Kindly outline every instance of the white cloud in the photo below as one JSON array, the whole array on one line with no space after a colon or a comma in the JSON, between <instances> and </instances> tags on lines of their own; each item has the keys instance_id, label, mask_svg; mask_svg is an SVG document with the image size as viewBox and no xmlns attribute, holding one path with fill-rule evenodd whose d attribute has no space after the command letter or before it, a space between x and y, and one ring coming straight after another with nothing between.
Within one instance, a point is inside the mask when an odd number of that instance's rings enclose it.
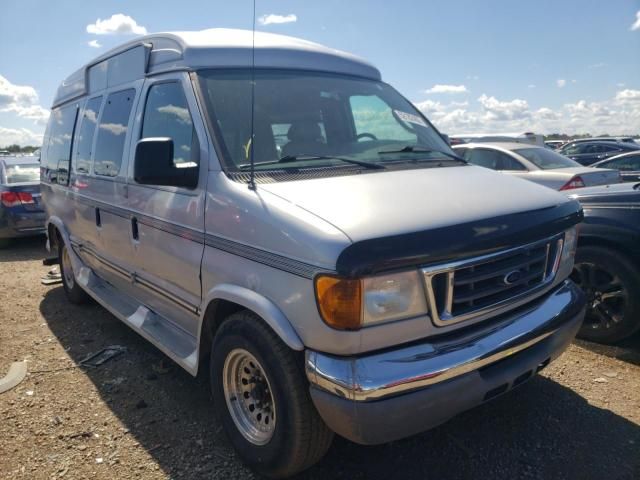
<instances>
[{"instance_id":1,"label":"white cloud","mask_svg":"<svg viewBox=\"0 0 640 480\"><path fill-rule=\"evenodd\" d=\"M33 120L38 124L44 124L49 116L49 111L38 104L38 96L36 90L30 86L13 84L0 74L0 112L10 112L15 114L20 117Z\"/></svg>"},{"instance_id":2,"label":"white cloud","mask_svg":"<svg viewBox=\"0 0 640 480\"><path fill-rule=\"evenodd\" d=\"M593 69L603 68L607 66L607 64L603 62L599 62L599 63L589 65L588 68Z\"/></svg>"},{"instance_id":3,"label":"white cloud","mask_svg":"<svg viewBox=\"0 0 640 480\"><path fill-rule=\"evenodd\" d=\"M468 75L466 78L470 80L477 80L475 81L479 80L480 77L477 75Z\"/></svg>"},{"instance_id":4,"label":"white cloud","mask_svg":"<svg viewBox=\"0 0 640 480\"><path fill-rule=\"evenodd\" d=\"M620 82L615 85L620 88L627 86L626 85L626 84L622 82Z\"/></svg>"},{"instance_id":5,"label":"white cloud","mask_svg":"<svg viewBox=\"0 0 640 480\"><path fill-rule=\"evenodd\" d=\"M276 14L267 14L262 16L258 18L258 21L261 25L280 24L296 22L297 20L297 15L293 14L282 15Z\"/></svg>"},{"instance_id":6,"label":"white cloud","mask_svg":"<svg viewBox=\"0 0 640 480\"><path fill-rule=\"evenodd\" d=\"M38 98L37 94L34 88L30 86L24 86L12 84L8 79L0 75L0 109L7 105L15 104L24 105L28 105L37 102Z\"/></svg>"},{"instance_id":7,"label":"white cloud","mask_svg":"<svg viewBox=\"0 0 640 480\"><path fill-rule=\"evenodd\" d=\"M638 30L640 30L640 10L636 12L636 19L634 23L632 25L630 29L633 31Z\"/></svg>"},{"instance_id":8,"label":"white cloud","mask_svg":"<svg viewBox=\"0 0 640 480\"><path fill-rule=\"evenodd\" d=\"M466 105L459 102L444 103L427 100L416 103L416 107L423 111L440 130L451 135L470 133L493 133L527 131L545 134L558 132L567 134L588 133L595 135L606 133L612 135L635 134L640 132L640 90L622 89L612 98L596 102L581 100L554 108L544 107L533 109L525 99L500 99L484 94Z\"/></svg>"},{"instance_id":9,"label":"white cloud","mask_svg":"<svg viewBox=\"0 0 640 480\"><path fill-rule=\"evenodd\" d=\"M501 101L492 96L490 97L484 94L477 99L485 113L485 118L488 120L517 120L526 118L530 116L529 107L527 101L520 99L515 99L508 101Z\"/></svg>"},{"instance_id":10,"label":"white cloud","mask_svg":"<svg viewBox=\"0 0 640 480\"><path fill-rule=\"evenodd\" d=\"M129 34L140 35L144 35L147 33L147 29L143 26L138 24L132 17L120 13L112 15L110 18L103 20L98 18L95 23L87 25L86 30L89 33L99 35L125 35Z\"/></svg>"},{"instance_id":11,"label":"white cloud","mask_svg":"<svg viewBox=\"0 0 640 480\"><path fill-rule=\"evenodd\" d=\"M99 128L108 131L114 135L118 136L126 132L127 128L127 126L122 124L116 123L101 123Z\"/></svg>"},{"instance_id":12,"label":"white cloud","mask_svg":"<svg viewBox=\"0 0 640 480\"><path fill-rule=\"evenodd\" d=\"M158 108L157 110L161 113L167 114L174 115L183 123L190 124L192 123L190 114L187 108L175 106L175 105L170 104Z\"/></svg>"},{"instance_id":13,"label":"white cloud","mask_svg":"<svg viewBox=\"0 0 640 480\"><path fill-rule=\"evenodd\" d=\"M0 146L5 147L9 145L16 144L23 146L41 146L43 135L25 128L15 129L0 126Z\"/></svg>"},{"instance_id":14,"label":"white cloud","mask_svg":"<svg viewBox=\"0 0 640 480\"><path fill-rule=\"evenodd\" d=\"M557 87L561 88L565 87L566 83L566 80L564 79L558 79L556 82Z\"/></svg>"},{"instance_id":15,"label":"white cloud","mask_svg":"<svg viewBox=\"0 0 640 480\"><path fill-rule=\"evenodd\" d=\"M88 46L95 48L100 48L102 45L95 39L88 42Z\"/></svg>"},{"instance_id":16,"label":"white cloud","mask_svg":"<svg viewBox=\"0 0 640 480\"><path fill-rule=\"evenodd\" d=\"M465 93L468 91L465 85L455 85L441 84L437 84L432 87L426 90L425 93L430 94L452 94Z\"/></svg>"},{"instance_id":17,"label":"white cloud","mask_svg":"<svg viewBox=\"0 0 640 480\"><path fill-rule=\"evenodd\" d=\"M536 85L534 84L530 84L527 86L529 89L533 89L536 88Z\"/></svg>"},{"instance_id":18,"label":"white cloud","mask_svg":"<svg viewBox=\"0 0 640 480\"><path fill-rule=\"evenodd\" d=\"M623 103L640 103L640 90L626 89L617 92L615 98L616 101Z\"/></svg>"}]
</instances>

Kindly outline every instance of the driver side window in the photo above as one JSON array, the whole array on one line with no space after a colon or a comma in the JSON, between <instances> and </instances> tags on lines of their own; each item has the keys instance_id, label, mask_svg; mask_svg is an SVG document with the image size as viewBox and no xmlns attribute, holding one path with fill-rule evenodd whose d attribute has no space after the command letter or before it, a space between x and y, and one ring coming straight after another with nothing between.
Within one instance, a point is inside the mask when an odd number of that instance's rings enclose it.
<instances>
[{"instance_id":1,"label":"driver side window","mask_svg":"<svg viewBox=\"0 0 640 480\"><path fill-rule=\"evenodd\" d=\"M373 95L366 96L351 96L350 100L356 132L358 136L362 135L364 139L370 139L372 138L363 134L369 134L374 136L379 140L388 139L401 140L405 140L409 143L417 143L417 135L409 131L401 125L394 115L390 106L377 96Z\"/></svg>"},{"instance_id":2,"label":"driver side window","mask_svg":"<svg viewBox=\"0 0 640 480\"><path fill-rule=\"evenodd\" d=\"M198 155L199 143L193 125L186 98L180 83L175 82L156 84L150 88L147 98L141 138L156 137L168 137L172 139L174 144L174 163L178 168L197 167L199 159Z\"/></svg>"}]
</instances>

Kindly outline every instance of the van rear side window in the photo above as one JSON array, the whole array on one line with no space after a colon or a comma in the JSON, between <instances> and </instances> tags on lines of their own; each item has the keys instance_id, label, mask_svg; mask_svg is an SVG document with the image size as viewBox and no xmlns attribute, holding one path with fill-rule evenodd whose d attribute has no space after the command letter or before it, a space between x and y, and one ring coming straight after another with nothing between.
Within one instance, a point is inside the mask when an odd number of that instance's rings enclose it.
<instances>
[{"instance_id":1,"label":"van rear side window","mask_svg":"<svg viewBox=\"0 0 640 480\"><path fill-rule=\"evenodd\" d=\"M45 167L47 171L47 180L54 182L57 181L57 173L59 167L68 168L71 152L72 139L77 110L76 104L52 110L51 129L49 143L49 147L47 151L47 159Z\"/></svg>"},{"instance_id":2,"label":"van rear side window","mask_svg":"<svg viewBox=\"0 0 640 480\"><path fill-rule=\"evenodd\" d=\"M88 101L83 114L76 151L75 171L78 173L87 174L90 172L91 157L91 151L100 107L102 100L102 95Z\"/></svg>"},{"instance_id":3,"label":"van rear side window","mask_svg":"<svg viewBox=\"0 0 640 480\"><path fill-rule=\"evenodd\" d=\"M129 120L135 94L135 88L110 94L107 99L98 129L98 133L94 158L94 173L98 175L114 177L118 175L122 162L123 153Z\"/></svg>"}]
</instances>

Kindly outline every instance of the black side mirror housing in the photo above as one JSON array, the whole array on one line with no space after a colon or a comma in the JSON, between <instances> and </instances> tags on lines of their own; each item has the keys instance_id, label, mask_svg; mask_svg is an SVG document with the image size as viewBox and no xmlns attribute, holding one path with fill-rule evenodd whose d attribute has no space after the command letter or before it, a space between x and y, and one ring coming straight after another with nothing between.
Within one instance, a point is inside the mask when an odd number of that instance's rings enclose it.
<instances>
[{"instance_id":1,"label":"black side mirror housing","mask_svg":"<svg viewBox=\"0 0 640 480\"><path fill-rule=\"evenodd\" d=\"M197 164L187 166L180 168L173 163L174 151L173 139L166 137L151 137L139 140L136 146L134 165L134 179L138 184L168 186L180 187L192 189L197 186L199 169Z\"/></svg>"}]
</instances>

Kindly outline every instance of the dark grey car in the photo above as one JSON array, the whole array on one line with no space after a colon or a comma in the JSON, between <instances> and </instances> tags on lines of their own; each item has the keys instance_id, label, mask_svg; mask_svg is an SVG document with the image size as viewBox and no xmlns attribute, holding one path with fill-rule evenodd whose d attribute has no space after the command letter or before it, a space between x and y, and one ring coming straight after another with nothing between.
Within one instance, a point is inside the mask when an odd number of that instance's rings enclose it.
<instances>
[{"instance_id":1,"label":"dark grey car","mask_svg":"<svg viewBox=\"0 0 640 480\"><path fill-rule=\"evenodd\" d=\"M631 151L640 151L640 145L633 143L625 142L603 141L593 141L570 142L563 146L558 152L583 165L591 165L599 161Z\"/></svg>"},{"instance_id":2,"label":"dark grey car","mask_svg":"<svg viewBox=\"0 0 640 480\"><path fill-rule=\"evenodd\" d=\"M40 201L40 166L37 157L1 157L0 162L0 247L6 247L12 238L41 234L45 234L45 214Z\"/></svg>"},{"instance_id":3,"label":"dark grey car","mask_svg":"<svg viewBox=\"0 0 640 480\"><path fill-rule=\"evenodd\" d=\"M640 150L624 153L613 157L593 164L592 166L598 168L615 169L619 171L621 177L624 182L631 182L640 181Z\"/></svg>"}]
</instances>

